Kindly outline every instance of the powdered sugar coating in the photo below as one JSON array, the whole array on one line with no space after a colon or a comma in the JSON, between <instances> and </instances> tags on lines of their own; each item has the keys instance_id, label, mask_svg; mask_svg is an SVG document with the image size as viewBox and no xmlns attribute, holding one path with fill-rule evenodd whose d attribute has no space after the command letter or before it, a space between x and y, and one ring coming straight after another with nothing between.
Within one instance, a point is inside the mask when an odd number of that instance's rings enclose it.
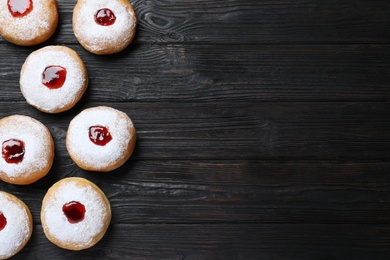
<instances>
[{"instance_id":1,"label":"powdered sugar coating","mask_svg":"<svg viewBox=\"0 0 390 260\"><path fill-rule=\"evenodd\" d=\"M9 258L15 254L26 244L30 237L32 232L32 226L30 222L31 220L27 211L24 204L18 199L14 196L4 192L0 192L0 212L6 217L7 223L3 230L0 231L0 259Z\"/></svg>"},{"instance_id":2,"label":"powdered sugar coating","mask_svg":"<svg viewBox=\"0 0 390 260\"><path fill-rule=\"evenodd\" d=\"M22 93L28 103L42 111L49 113L55 113L64 111L72 107L81 97L85 90L87 82L87 77L85 67L82 61L77 54L77 53L69 48L62 46L47 46L30 54L23 65L20 78L20 85ZM62 87L57 89L51 89L42 84L42 74L47 66L54 66L52 65L64 67L67 71L66 81Z\"/></svg>"},{"instance_id":3,"label":"powdered sugar coating","mask_svg":"<svg viewBox=\"0 0 390 260\"><path fill-rule=\"evenodd\" d=\"M126 114L118 110L108 107L101 106L84 110L73 119L70 123L67 134L67 149L72 158L75 158L88 168L93 169L98 171L116 163L127 156L128 147L131 140L134 136L135 130L132 122ZM104 146L100 146L93 143L89 138L89 128L92 126L105 126L111 134L112 140Z\"/></svg>"},{"instance_id":4,"label":"powdered sugar coating","mask_svg":"<svg viewBox=\"0 0 390 260\"><path fill-rule=\"evenodd\" d=\"M101 54L108 54L106 48L113 49L115 46L116 52L117 52L125 48L132 40L134 36L137 19L133 8L128 1L118 0L96 0L92 1L84 0L79 0L75 9L73 16L73 30L78 40L85 48L94 53L104 52ZM108 8L115 14L116 20L114 24L109 26L101 26L95 22L95 15L97 11L104 8Z\"/></svg>"},{"instance_id":5,"label":"powdered sugar coating","mask_svg":"<svg viewBox=\"0 0 390 260\"><path fill-rule=\"evenodd\" d=\"M57 25L57 21L58 17L57 12L56 1L52 0L33 0L33 9L28 15L21 17L13 17L8 8L8 0L0 0L0 31L3 36L12 36L13 39L20 41L21 45L31 45L30 42L43 35L50 33L44 40L51 36L51 31L54 31L52 27ZM50 12L55 12L54 14Z\"/></svg>"},{"instance_id":6,"label":"powdered sugar coating","mask_svg":"<svg viewBox=\"0 0 390 260\"><path fill-rule=\"evenodd\" d=\"M47 128L40 122L30 117L21 115L14 115L0 119L0 145L5 141L11 139L17 139L23 141L25 146L25 153L22 161L16 164L12 163L7 163L4 158L0 157L0 177L5 181L18 184L19 179L24 180L29 179L36 180L46 175L50 168L53 162L53 155L54 151L52 138Z\"/></svg>"},{"instance_id":7,"label":"powdered sugar coating","mask_svg":"<svg viewBox=\"0 0 390 260\"><path fill-rule=\"evenodd\" d=\"M102 236L106 229L111 218L111 212L109 203L104 194L88 181L81 178L67 178L58 182L54 185L50 189L44 199L41 214L42 223L46 235L51 237L55 240L61 242L61 245L66 244L71 244L78 247L78 250L93 246L97 241L97 237ZM83 220L72 225L68 220L62 209L65 203L76 201L84 205L86 210ZM79 183L81 179L83 183Z\"/></svg>"}]
</instances>

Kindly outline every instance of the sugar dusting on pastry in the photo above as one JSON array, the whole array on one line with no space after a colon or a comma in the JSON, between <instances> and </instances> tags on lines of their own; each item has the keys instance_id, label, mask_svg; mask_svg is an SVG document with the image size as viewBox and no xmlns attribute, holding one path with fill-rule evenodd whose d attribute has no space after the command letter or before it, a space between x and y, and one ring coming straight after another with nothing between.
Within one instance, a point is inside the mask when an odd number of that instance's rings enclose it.
<instances>
[{"instance_id":1,"label":"sugar dusting on pastry","mask_svg":"<svg viewBox=\"0 0 390 260\"><path fill-rule=\"evenodd\" d=\"M61 112L68 108L73 106L81 97L85 90L87 82L87 76L85 72L84 64L75 51L63 46L47 46L30 54L26 60L22 68L20 80L20 85L22 93L28 103L33 106L44 112L50 113ZM60 66L65 68L67 72L66 80L63 85L63 86L57 89L50 89L42 83L42 73L44 72L45 68L53 65Z\"/></svg>"},{"instance_id":2,"label":"sugar dusting on pastry","mask_svg":"<svg viewBox=\"0 0 390 260\"><path fill-rule=\"evenodd\" d=\"M8 0L0 0L0 33L6 38L12 38L14 43L21 45L32 45L40 43L42 41L35 42L37 38L41 38L44 40L50 37L56 28L58 19L57 9L55 1L50 0L33 0L33 10L28 14L21 17L14 17L9 10L7 6Z\"/></svg>"},{"instance_id":3,"label":"sugar dusting on pastry","mask_svg":"<svg viewBox=\"0 0 390 260\"><path fill-rule=\"evenodd\" d=\"M0 232L0 259L9 258L20 250L30 238L32 231L29 216L25 205L21 203L18 203L17 199L11 195L7 193L0 191L0 211L5 217L7 222L4 228Z\"/></svg>"},{"instance_id":4,"label":"sugar dusting on pastry","mask_svg":"<svg viewBox=\"0 0 390 260\"><path fill-rule=\"evenodd\" d=\"M42 223L46 236L54 243L61 247L75 250L79 250L91 247L100 240L106 231L111 217L111 213L110 206L103 193L94 185L85 179L79 178L66 178L56 183L50 188L43 201L41 212ZM65 215L63 211L63 205L73 201L81 203L85 208L85 214L83 220L76 223L70 223Z\"/></svg>"},{"instance_id":5,"label":"sugar dusting on pastry","mask_svg":"<svg viewBox=\"0 0 390 260\"><path fill-rule=\"evenodd\" d=\"M133 124L129 117L124 113L113 108L100 106L84 110L73 119L69 126L67 134L67 149L73 159L77 159L83 166L98 171L106 168L127 157L129 143L135 136L131 133L135 132ZM89 128L96 125L100 126L107 127L113 139L103 147L95 144L89 139L88 134Z\"/></svg>"},{"instance_id":6,"label":"sugar dusting on pastry","mask_svg":"<svg viewBox=\"0 0 390 260\"><path fill-rule=\"evenodd\" d=\"M5 181L17 184L26 184L30 178L34 181L46 175L52 164L54 151L53 148L53 142L49 131L42 123L30 117L21 115L11 115L0 120L0 144L7 140L16 139L23 141L25 151L24 156L22 161L18 163L7 163L5 159L0 157L0 177Z\"/></svg>"},{"instance_id":7,"label":"sugar dusting on pastry","mask_svg":"<svg viewBox=\"0 0 390 260\"><path fill-rule=\"evenodd\" d=\"M44 210L46 218L46 224L49 228L48 231L51 235L58 239L66 242L70 242L88 244L91 242L91 238L100 232L104 225L102 218L108 213L104 210L102 198L90 187L80 187L74 182L70 182L59 185L54 193L52 198L48 202ZM85 217L84 220L74 224L70 224L62 210L63 205L72 201L77 201L84 205L86 209Z\"/></svg>"},{"instance_id":8,"label":"sugar dusting on pastry","mask_svg":"<svg viewBox=\"0 0 390 260\"><path fill-rule=\"evenodd\" d=\"M127 2L115 0L97 0L93 1L79 0L75 9L73 16L73 29L77 39L86 49L94 53L100 54L100 52L112 52L105 49L107 48L119 51L126 47L132 40L134 36L137 19L132 6ZM102 8L108 8L115 14L116 18L115 23L109 26L101 26L95 22L95 13ZM102 53L106 55L111 53Z\"/></svg>"}]
</instances>

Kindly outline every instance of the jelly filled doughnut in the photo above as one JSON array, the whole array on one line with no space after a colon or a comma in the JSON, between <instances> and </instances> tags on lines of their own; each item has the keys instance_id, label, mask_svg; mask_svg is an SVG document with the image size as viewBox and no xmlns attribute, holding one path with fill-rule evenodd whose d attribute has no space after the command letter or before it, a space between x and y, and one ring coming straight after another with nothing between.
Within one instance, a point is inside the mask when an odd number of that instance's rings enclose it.
<instances>
[{"instance_id":1,"label":"jelly filled doughnut","mask_svg":"<svg viewBox=\"0 0 390 260\"><path fill-rule=\"evenodd\" d=\"M54 145L52 137L48 129L40 122L30 117L21 115L11 115L0 120L0 143L2 146L2 158L0 158L0 179L6 182L13 184L24 185L32 183L45 176L51 168L54 156Z\"/></svg>"},{"instance_id":2,"label":"jelly filled doughnut","mask_svg":"<svg viewBox=\"0 0 390 260\"><path fill-rule=\"evenodd\" d=\"M21 69L20 78L20 85L21 91L27 102L39 110L48 113L59 113L70 109L79 101L86 90L88 83L88 78L86 68L83 62L75 51L67 47L61 46L47 46L31 53L27 58Z\"/></svg>"},{"instance_id":3,"label":"jelly filled doughnut","mask_svg":"<svg viewBox=\"0 0 390 260\"><path fill-rule=\"evenodd\" d=\"M26 244L29 240L32 234L33 226L33 222L31 213L27 206L19 199L13 195L5 192L0 191L0 255L0 259L6 259L11 257L19 252Z\"/></svg>"},{"instance_id":4,"label":"jelly filled doughnut","mask_svg":"<svg viewBox=\"0 0 390 260\"><path fill-rule=\"evenodd\" d=\"M96 244L104 235L111 221L111 212L110 203L101 189L91 182L83 178L75 177L63 179L54 184L48 191L43 199L41 211L41 220L44 232L49 241L62 248L73 250L81 250L89 248Z\"/></svg>"},{"instance_id":5,"label":"jelly filled doughnut","mask_svg":"<svg viewBox=\"0 0 390 260\"><path fill-rule=\"evenodd\" d=\"M66 141L66 146L69 154L73 161L81 168L86 170L106 172L116 169L125 163L130 157L134 149L136 138L136 130L130 118L124 112L108 107L101 106L87 109L86 109L79 114L71 121L67 132Z\"/></svg>"},{"instance_id":6,"label":"jelly filled doughnut","mask_svg":"<svg viewBox=\"0 0 390 260\"><path fill-rule=\"evenodd\" d=\"M36 45L50 38L55 31L58 23L58 14L57 5L55 0L0 0L0 34L7 40L17 45L26 46Z\"/></svg>"},{"instance_id":7,"label":"jelly filled doughnut","mask_svg":"<svg viewBox=\"0 0 390 260\"><path fill-rule=\"evenodd\" d=\"M105 55L119 52L126 48L132 41L134 37L136 29L137 19L134 9L128 0L96 0L92 1L88 0L78 0L73 12L73 17L72 22L75 35L80 44L91 53Z\"/></svg>"}]
</instances>

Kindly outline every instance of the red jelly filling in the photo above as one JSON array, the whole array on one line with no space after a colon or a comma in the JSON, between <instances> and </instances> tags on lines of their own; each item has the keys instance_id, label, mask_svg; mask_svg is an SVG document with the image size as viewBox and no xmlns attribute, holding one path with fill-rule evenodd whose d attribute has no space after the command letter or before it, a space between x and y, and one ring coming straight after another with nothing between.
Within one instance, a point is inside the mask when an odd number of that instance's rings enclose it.
<instances>
[{"instance_id":1,"label":"red jelly filling","mask_svg":"<svg viewBox=\"0 0 390 260\"><path fill-rule=\"evenodd\" d=\"M103 26L109 26L115 23L116 19L116 18L115 14L111 10L107 8L103 8L103 9L98 10L95 15L95 22L100 25Z\"/></svg>"},{"instance_id":2,"label":"red jelly filling","mask_svg":"<svg viewBox=\"0 0 390 260\"><path fill-rule=\"evenodd\" d=\"M66 80L67 70L64 68L60 66L47 66L42 74L42 84L43 84L50 89L56 89L61 88Z\"/></svg>"},{"instance_id":3,"label":"red jelly filling","mask_svg":"<svg viewBox=\"0 0 390 260\"><path fill-rule=\"evenodd\" d=\"M1 211L0 214L0 231L4 229L7 223L7 221L3 213Z\"/></svg>"},{"instance_id":4,"label":"red jelly filling","mask_svg":"<svg viewBox=\"0 0 390 260\"><path fill-rule=\"evenodd\" d=\"M31 12L33 8L33 5L32 0L8 0L8 8L13 17L21 17L25 16Z\"/></svg>"},{"instance_id":5,"label":"red jelly filling","mask_svg":"<svg viewBox=\"0 0 390 260\"><path fill-rule=\"evenodd\" d=\"M64 204L62 209L69 222L69 223L74 224L79 222L83 220L86 211L84 205L76 201L72 201L65 204Z\"/></svg>"},{"instance_id":6,"label":"red jelly filling","mask_svg":"<svg viewBox=\"0 0 390 260\"><path fill-rule=\"evenodd\" d=\"M25 152L24 146L24 142L20 140L14 139L10 139L5 141L4 141L2 145L2 155L6 162L8 163L12 163L16 164L21 162L23 160Z\"/></svg>"},{"instance_id":7,"label":"red jelly filling","mask_svg":"<svg viewBox=\"0 0 390 260\"><path fill-rule=\"evenodd\" d=\"M92 142L97 145L102 146L106 145L106 144L112 140L112 137L110 133L106 127L100 126L91 126L89 129L89 137Z\"/></svg>"}]
</instances>

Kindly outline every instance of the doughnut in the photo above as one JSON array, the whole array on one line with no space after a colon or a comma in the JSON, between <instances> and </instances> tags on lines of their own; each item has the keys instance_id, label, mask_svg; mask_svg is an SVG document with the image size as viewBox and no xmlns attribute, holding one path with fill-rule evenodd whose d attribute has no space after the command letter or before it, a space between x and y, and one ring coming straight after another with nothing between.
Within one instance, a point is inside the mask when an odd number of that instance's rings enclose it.
<instances>
[{"instance_id":1,"label":"doughnut","mask_svg":"<svg viewBox=\"0 0 390 260\"><path fill-rule=\"evenodd\" d=\"M41 220L45 236L50 242L62 248L76 251L89 248L96 244L104 235L111 221L111 212L110 203L101 189L91 182L83 178L77 177L69 177L61 180L54 184L47 192L43 199L41 211Z\"/></svg>"},{"instance_id":2,"label":"doughnut","mask_svg":"<svg viewBox=\"0 0 390 260\"><path fill-rule=\"evenodd\" d=\"M87 50L92 53L102 55L117 53L123 50L131 43L135 35L137 20L136 14L132 6L128 0L78 0L73 12L72 24L74 33L80 44Z\"/></svg>"},{"instance_id":3,"label":"doughnut","mask_svg":"<svg viewBox=\"0 0 390 260\"><path fill-rule=\"evenodd\" d=\"M21 46L29 46L36 45L45 41L51 37L55 31L58 23L58 14L57 5L55 0L0 0L0 34L8 41Z\"/></svg>"},{"instance_id":4,"label":"doughnut","mask_svg":"<svg viewBox=\"0 0 390 260\"><path fill-rule=\"evenodd\" d=\"M22 185L30 184L44 177L49 171L53 163L54 153L54 143L51 135L48 129L40 122L30 117L22 115L11 115L0 120L0 144L2 144L2 158L0 158L0 179L8 183Z\"/></svg>"},{"instance_id":5,"label":"doughnut","mask_svg":"<svg viewBox=\"0 0 390 260\"><path fill-rule=\"evenodd\" d=\"M11 257L18 253L26 244L29 240L32 234L33 226L33 222L31 213L27 206L19 199L15 196L6 192L0 191L0 255L0 259L6 259Z\"/></svg>"},{"instance_id":6,"label":"doughnut","mask_svg":"<svg viewBox=\"0 0 390 260\"><path fill-rule=\"evenodd\" d=\"M106 172L116 169L125 163L130 157L133 152L136 140L136 130L131 120L126 113L120 111L106 106L98 106L100 107L89 108L84 110L72 119L69 125L66 137L66 147L71 158L80 168L91 171Z\"/></svg>"},{"instance_id":7,"label":"doughnut","mask_svg":"<svg viewBox=\"0 0 390 260\"><path fill-rule=\"evenodd\" d=\"M79 101L86 90L88 83L88 78L86 68L83 62L76 52L68 47L60 46L47 46L31 53L27 58L22 67L20 74L20 89L28 104L43 112L50 113L59 113L70 109Z\"/></svg>"}]
</instances>

